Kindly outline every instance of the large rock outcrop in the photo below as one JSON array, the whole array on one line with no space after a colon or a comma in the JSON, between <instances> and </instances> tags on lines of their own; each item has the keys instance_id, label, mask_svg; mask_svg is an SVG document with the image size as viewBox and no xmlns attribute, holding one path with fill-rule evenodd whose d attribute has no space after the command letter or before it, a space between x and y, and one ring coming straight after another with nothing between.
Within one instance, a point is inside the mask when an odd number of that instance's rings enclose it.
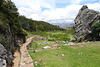
<instances>
[{"instance_id":1,"label":"large rock outcrop","mask_svg":"<svg viewBox=\"0 0 100 67\"><path fill-rule=\"evenodd\" d=\"M5 48L4 49L3 45L0 44L0 67L7 67L6 61L8 57L7 56L7 52Z\"/></svg>"},{"instance_id":2,"label":"large rock outcrop","mask_svg":"<svg viewBox=\"0 0 100 67\"><path fill-rule=\"evenodd\" d=\"M82 5L84 6L80 9L78 14L74 21L75 23L75 27L74 25L75 29L75 37L77 41L81 41L85 39L88 40L92 40L91 34L92 32L92 27L93 23L100 22L100 13L94 10L88 9L89 8L85 5Z\"/></svg>"}]
</instances>

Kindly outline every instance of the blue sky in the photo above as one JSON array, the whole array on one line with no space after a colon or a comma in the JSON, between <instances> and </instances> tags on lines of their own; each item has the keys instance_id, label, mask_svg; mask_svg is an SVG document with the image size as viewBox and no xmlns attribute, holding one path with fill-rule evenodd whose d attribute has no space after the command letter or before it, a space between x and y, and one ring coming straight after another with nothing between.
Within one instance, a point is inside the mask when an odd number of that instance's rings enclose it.
<instances>
[{"instance_id":1,"label":"blue sky","mask_svg":"<svg viewBox=\"0 0 100 67\"><path fill-rule=\"evenodd\" d=\"M18 10L20 14L20 15L24 15L28 18L32 18L34 20L40 20L45 21L51 23L62 23L64 21L66 23L71 23L75 21L73 21L77 14L78 14L79 10L83 5L86 5L90 8L88 9L93 9L97 11L100 11L100 0L12 0L18 8L20 10Z\"/></svg>"}]
</instances>

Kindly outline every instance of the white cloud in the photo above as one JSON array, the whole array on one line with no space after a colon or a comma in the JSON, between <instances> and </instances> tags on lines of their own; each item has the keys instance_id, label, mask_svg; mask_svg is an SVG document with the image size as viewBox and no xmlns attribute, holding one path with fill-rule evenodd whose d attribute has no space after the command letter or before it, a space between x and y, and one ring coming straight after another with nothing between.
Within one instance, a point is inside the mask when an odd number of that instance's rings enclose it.
<instances>
[{"instance_id":1,"label":"white cloud","mask_svg":"<svg viewBox=\"0 0 100 67\"><path fill-rule=\"evenodd\" d=\"M72 0L71 3L74 4L78 4L83 0Z\"/></svg>"},{"instance_id":2,"label":"white cloud","mask_svg":"<svg viewBox=\"0 0 100 67\"><path fill-rule=\"evenodd\" d=\"M34 20L37 20L50 21L54 23L57 21L51 21L54 20L59 20L60 23L62 21L60 20L65 20L67 22L73 22L74 19L79 11L79 9L83 6L79 4L81 3L80 2L84 1L88 1L86 0L62 0L64 1L60 0L12 0L17 6L19 10L19 12L21 15L25 15L26 17L31 18ZM95 10L100 11L100 6L99 8L100 4L100 0L99 1L99 3L89 4L87 4L90 9L94 9ZM67 3L68 1L70 5L68 5L64 8L58 8L56 7L56 3ZM49 8L49 10L46 10L42 11L42 8ZM89 1L91 0L88 0ZM72 19L69 19L70 18Z\"/></svg>"},{"instance_id":3,"label":"white cloud","mask_svg":"<svg viewBox=\"0 0 100 67\"><path fill-rule=\"evenodd\" d=\"M50 11L46 11L42 12L45 14L43 15L49 14L45 17L45 21L46 21L54 20L50 23L55 23L57 22L55 21L55 22L53 21L55 20L58 20L63 19L64 21L65 22L73 22L73 21L77 14L79 10L82 6L80 5L70 5L65 8L60 8ZM57 21L58 22L59 23L63 22L63 21ZM69 19L70 18L72 19Z\"/></svg>"},{"instance_id":4,"label":"white cloud","mask_svg":"<svg viewBox=\"0 0 100 67\"><path fill-rule=\"evenodd\" d=\"M86 5L90 8L88 9L93 9L97 11L100 11L100 3L95 3L93 4L88 4Z\"/></svg>"}]
</instances>

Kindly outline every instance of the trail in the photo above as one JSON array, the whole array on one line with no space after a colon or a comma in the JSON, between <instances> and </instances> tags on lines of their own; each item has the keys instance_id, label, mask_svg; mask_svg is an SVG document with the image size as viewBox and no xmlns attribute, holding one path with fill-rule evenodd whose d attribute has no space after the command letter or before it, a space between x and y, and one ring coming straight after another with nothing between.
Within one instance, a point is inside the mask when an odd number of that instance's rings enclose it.
<instances>
[{"instance_id":1,"label":"trail","mask_svg":"<svg viewBox=\"0 0 100 67\"><path fill-rule=\"evenodd\" d=\"M19 67L20 63L20 54L17 50L14 54L14 61L13 59L14 64L13 67Z\"/></svg>"},{"instance_id":2,"label":"trail","mask_svg":"<svg viewBox=\"0 0 100 67\"><path fill-rule=\"evenodd\" d=\"M14 61L14 66L12 67L34 67L32 58L30 56L28 53L28 51L26 47L31 41L33 37L31 37L27 39L26 42L27 43L25 43L21 46L20 51L21 54L20 54L17 52L15 52L14 56L15 56L14 60L13 63Z\"/></svg>"}]
</instances>

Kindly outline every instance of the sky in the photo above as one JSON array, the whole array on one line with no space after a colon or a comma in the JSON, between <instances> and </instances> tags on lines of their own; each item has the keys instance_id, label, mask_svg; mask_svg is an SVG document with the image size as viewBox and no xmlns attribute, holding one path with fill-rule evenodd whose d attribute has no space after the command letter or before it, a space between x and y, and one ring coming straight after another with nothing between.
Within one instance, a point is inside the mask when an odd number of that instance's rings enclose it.
<instances>
[{"instance_id":1,"label":"sky","mask_svg":"<svg viewBox=\"0 0 100 67\"><path fill-rule=\"evenodd\" d=\"M83 5L87 5L89 9L92 9L100 12L100 0L12 0L15 4L17 7L20 14L21 15L23 15L27 17L28 18L32 18L30 19L41 21L45 21L51 23L74 23L74 20L77 15L79 11Z\"/></svg>"}]
</instances>

